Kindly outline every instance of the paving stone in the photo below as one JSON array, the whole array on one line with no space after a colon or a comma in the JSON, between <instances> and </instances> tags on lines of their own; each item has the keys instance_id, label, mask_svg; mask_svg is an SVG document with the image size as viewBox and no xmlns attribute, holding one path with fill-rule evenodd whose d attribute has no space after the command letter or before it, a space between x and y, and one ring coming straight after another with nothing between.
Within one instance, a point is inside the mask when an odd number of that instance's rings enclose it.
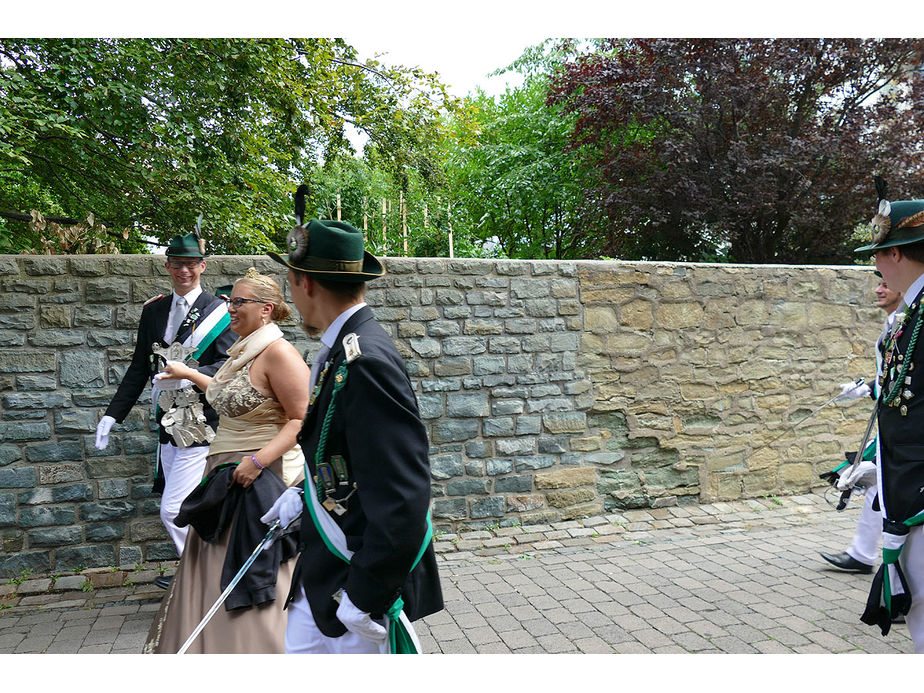
<instances>
[{"instance_id":1,"label":"paving stone","mask_svg":"<svg viewBox=\"0 0 924 693\"><path fill-rule=\"evenodd\" d=\"M626 653L713 652L734 653L843 652L908 653L913 650L906 628L896 628L885 638L858 621L869 578L824 569L816 551L851 540L858 512L833 515L822 499L808 495L786 507L761 503L766 508L757 512L755 502L670 507L638 512L621 518L639 525L631 534L600 535L612 524L590 521L466 532L460 538L487 546L529 539L512 553L487 558L457 547L439 557L446 609L416 624L424 651L436 653ZM21 603L0 610L0 652L140 653L163 594L140 576L152 570L124 568L128 580L139 578L134 585L92 591L33 592ZM657 523L674 518L709 518L712 522L656 530Z\"/></svg>"}]
</instances>

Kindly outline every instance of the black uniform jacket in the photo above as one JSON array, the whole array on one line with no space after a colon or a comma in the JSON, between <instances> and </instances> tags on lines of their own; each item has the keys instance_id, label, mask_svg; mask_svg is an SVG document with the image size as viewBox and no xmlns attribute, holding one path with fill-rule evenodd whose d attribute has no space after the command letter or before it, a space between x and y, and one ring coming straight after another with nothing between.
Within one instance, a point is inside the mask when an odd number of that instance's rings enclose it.
<instances>
[{"instance_id":1,"label":"black uniform jacket","mask_svg":"<svg viewBox=\"0 0 924 693\"><path fill-rule=\"evenodd\" d=\"M347 510L341 515L330 513L345 534L348 548L354 552L349 566L326 548L306 508L301 523L300 555L287 604L294 598L298 586L302 584L319 630L329 637L339 637L347 631L335 614L338 605L332 596L343 587L354 604L377 619L401 596L408 619L416 620L444 608L432 542L412 573L411 568L424 540L430 500L430 473L427 436L405 366L391 339L374 319L370 309L365 306L347 320L328 356L329 366L318 397L308 409L299 437L312 477L318 475L315 460L322 423L331 401L335 372L345 359L342 338L351 333L358 334L361 356L348 365L347 382L336 396L334 412L327 436L324 462L336 455L344 457L349 473L348 483L338 487L334 499L343 499L355 487L355 492L341 503Z\"/></svg>"},{"instance_id":2,"label":"black uniform jacket","mask_svg":"<svg viewBox=\"0 0 924 693\"><path fill-rule=\"evenodd\" d=\"M213 543L219 541L224 532L230 527L228 542L219 588L224 591L267 533L267 527L259 519L286 489L283 480L270 470L265 470L246 488L231 481L236 465L232 463L218 466L210 472L184 501L174 523L180 527L191 525L203 541ZM276 599L275 589L279 564L293 557L296 551L295 540L286 534L277 538L269 549L262 550L244 576L226 599L224 606L227 611L259 605Z\"/></svg>"},{"instance_id":3,"label":"black uniform jacket","mask_svg":"<svg viewBox=\"0 0 924 693\"><path fill-rule=\"evenodd\" d=\"M890 363L883 363L884 381L882 387L883 397L891 390L903 363L910 358L913 365L907 372L900 394L893 402L899 406L887 406L880 402L878 419L882 486L879 491L884 501L888 519L899 523L924 509L924 324L921 330L913 353L908 353L915 322L924 319L920 295L909 305L908 319L897 340L901 361L894 357Z\"/></svg>"},{"instance_id":4,"label":"black uniform jacket","mask_svg":"<svg viewBox=\"0 0 924 693\"><path fill-rule=\"evenodd\" d=\"M172 292L145 305L140 318L134 353L130 364L106 411L106 415L112 416L119 424L123 421L137 401L143 390L150 382L152 375L160 370L159 359L152 360L152 345L167 346L163 339L173 296ZM228 357L227 348L233 344L238 336L226 328L199 357L197 370L209 376L213 375ZM224 301L203 290L190 310L197 309L203 318ZM208 425L214 430L218 424L218 414L208 405L203 392L200 396ZM182 343L193 329L193 324L184 321L177 334L176 341ZM159 423L159 439L162 444L174 442Z\"/></svg>"}]
</instances>

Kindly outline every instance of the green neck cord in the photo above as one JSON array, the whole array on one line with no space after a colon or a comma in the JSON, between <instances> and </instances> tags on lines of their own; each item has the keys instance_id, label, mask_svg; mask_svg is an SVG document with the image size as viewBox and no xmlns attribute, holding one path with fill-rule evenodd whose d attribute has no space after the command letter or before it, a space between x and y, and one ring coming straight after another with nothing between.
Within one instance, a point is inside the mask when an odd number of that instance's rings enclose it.
<instances>
[{"instance_id":1,"label":"green neck cord","mask_svg":"<svg viewBox=\"0 0 924 693\"><path fill-rule=\"evenodd\" d=\"M909 346L906 352L908 356L904 361L898 376L889 393L884 396L881 403L888 406L898 395L904 384L904 380L911 363L911 356L914 352L915 347L921 326L922 322L920 314L918 313Z\"/></svg>"},{"instance_id":2,"label":"green neck cord","mask_svg":"<svg viewBox=\"0 0 924 693\"><path fill-rule=\"evenodd\" d=\"M328 434L333 414L335 410L335 400L338 393L344 386L348 375L347 363L345 359L338 369L334 377L334 387L329 405L326 411L320 434L315 459L316 466L322 463L324 456ZM308 491L307 482L309 475L308 465L306 459L305 470L305 475L306 483L305 490ZM319 501L323 500L322 497L321 486L317 484L316 491Z\"/></svg>"}]
</instances>

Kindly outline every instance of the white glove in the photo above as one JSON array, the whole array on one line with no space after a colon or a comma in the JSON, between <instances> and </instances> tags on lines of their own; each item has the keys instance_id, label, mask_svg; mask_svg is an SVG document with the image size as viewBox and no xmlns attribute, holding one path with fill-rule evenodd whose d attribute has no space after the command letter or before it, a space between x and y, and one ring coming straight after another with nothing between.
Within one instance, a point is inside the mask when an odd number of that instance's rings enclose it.
<instances>
[{"instance_id":1,"label":"white glove","mask_svg":"<svg viewBox=\"0 0 924 693\"><path fill-rule=\"evenodd\" d=\"M876 470L876 466L873 462L863 460L855 468L846 470L839 479L836 485L837 489L843 491L857 486L869 488L877 483Z\"/></svg>"},{"instance_id":2,"label":"white glove","mask_svg":"<svg viewBox=\"0 0 924 693\"><path fill-rule=\"evenodd\" d=\"M299 488L295 487L289 487L279 496L271 507L259 520L267 525L271 525L275 520L279 520L281 528L285 528L302 513L303 507L303 500ZM274 543L271 541L265 547L267 550Z\"/></svg>"},{"instance_id":3,"label":"white glove","mask_svg":"<svg viewBox=\"0 0 924 693\"><path fill-rule=\"evenodd\" d=\"M840 385L842 392L840 393L850 399L857 399L868 396L871 391L869 385L864 382L859 384L855 382L845 383Z\"/></svg>"},{"instance_id":4,"label":"white glove","mask_svg":"<svg viewBox=\"0 0 924 693\"><path fill-rule=\"evenodd\" d=\"M110 431L115 422L114 418L105 414L99 421L96 431L95 447L100 450L105 449L108 445L108 440Z\"/></svg>"},{"instance_id":5,"label":"white glove","mask_svg":"<svg viewBox=\"0 0 924 693\"><path fill-rule=\"evenodd\" d=\"M373 621L369 613L361 611L352 603L346 592L341 591L341 600L336 612L337 617L349 631L365 639L375 643L383 643L387 637L387 631L385 627Z\"/></svg>"}]
</instances>

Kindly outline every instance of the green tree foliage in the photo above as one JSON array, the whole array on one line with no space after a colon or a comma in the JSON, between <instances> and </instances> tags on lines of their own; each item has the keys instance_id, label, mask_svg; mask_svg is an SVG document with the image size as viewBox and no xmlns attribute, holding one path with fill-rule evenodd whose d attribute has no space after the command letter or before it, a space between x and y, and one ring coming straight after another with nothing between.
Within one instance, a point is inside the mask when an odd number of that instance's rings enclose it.
<instances>
[{"instance_id":1,"label":"green tree foliage","mask_svg":"<svg viewBox=\"0 0 924 693\"><path fill-rule=\"evenodd\" d=\"M406 168L397 176L372 164L369 157L341 156L318 165L313 175L313 214L319 218L342 219L365 231L369 250L374 253L387 256L444 257L451 255L458 257L484 256L485 252L459 224L445 185L439 185L413 168ZM450 251L450 230L462 231L454 236ZM437 172L442 176L442 169L437 167ZM441 160L434 158L438 167Z\"/></svg>"},{"instance_id":2,"label":"green tree foliage","mask_svg":"<svg viewBox=\"0 0 924 693\"><path fill-rule=\"evenodd\" d=\"M258 252L279 245L292 221L292 191L315 172L319 160L353 152L346 132L350 126L368 135L367 153L385 174L398 177L409 167L435 175L430 145L448 98L435 78L418 70L386 68L372 60L359 65L354 48L339 39L33 39L0 39L0 215L0 249L17 250L34 246L36 241L20 218L32 209L81 221L90 215L113 231L123 251L137 250L144 235L163 241L192 228L199 213L204 214L203 233L215 252L239 253ZM128 240L120 239L124 228L130 229Z\"/></svg>"},{"instance_id":3,"label":"green tree foliage","mask_svg":"<svg viewBox=\"0 0 924 693\"><path fill-rule=\"evenodd\" d=\"M871 177L878 173L888 180L896 198L921 196L924 83L924 40L802 39L652 39L608 42L606 51L593 51L564 66L554 79L551 100L577 119L570 143L584 154L582 166L598 170L600 178L586 193L608 215L603 251L617 257L671 260L729 259L741 262L851 262L850 233L857 222L870 219L877 203Z\"/></svg>"},{"instance_id":4,"label":"green tree foliage","mask_svg":"<svg viewBox=\"0 0 924 693\"><path fill-rule=\"evenodd\" d=\"M501 252L510 258L577 258L594 256L601 217L592 206L585 205L584 191L592 188L593 171L581 166L581 151L568 149L569 137L574 127L575 115L566 113L558 104L546 104L550 78L569 56L569 51L556 49L551 40L526 50L522 57L506 69L519 71L524 77L522 86L507 89L505 94L493 99L480 91L465 100L465 113L456 116L453 122L453 139L447 150L446 167L459 224L483 243L497 243Z\"/></svg>"}]
</instances>

